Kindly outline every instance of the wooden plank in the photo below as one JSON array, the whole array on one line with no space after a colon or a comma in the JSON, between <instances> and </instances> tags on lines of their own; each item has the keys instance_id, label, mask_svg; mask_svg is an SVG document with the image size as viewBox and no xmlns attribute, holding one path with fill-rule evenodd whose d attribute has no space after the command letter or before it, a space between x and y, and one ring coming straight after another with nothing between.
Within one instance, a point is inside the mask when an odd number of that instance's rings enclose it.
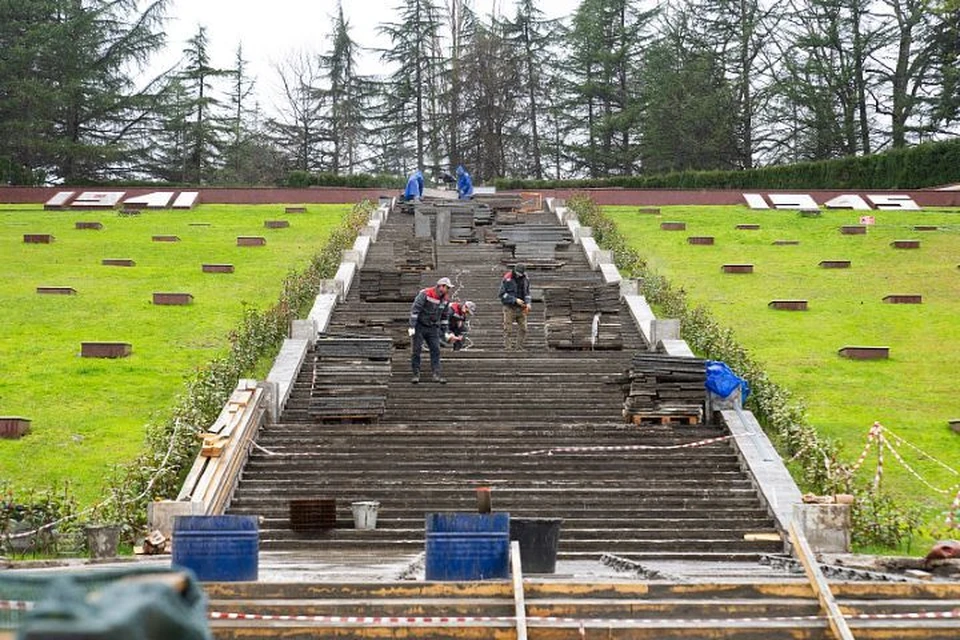
<instances>
[{"instance_id":1,"label":"wooden plank","mask_svg":"<svg viewBox=\"0 0 960 640\"><path fill-rule=\"evenodd\" d=\"M527 640L527 628L525 612L525 601L523 585L523 578L519 542L515 540L510 542L511 548L511 565L513 585L517 636L517 640Z\"/></svg>"},{"instance_id":2,"label":"wooden plank","mask_svg":"<svg viewBox=\"0 0 960 640\"><path fill-rule=\"evenodd\" d=\"M835 637L839 640L854 640L854 637L833 596L828 583L817 562L804 534L797 529L796 522L791 522L789 529L789 536L795 552L801 562L822 607L827 616L828 623Z\"/></svg>"}]
</instances>

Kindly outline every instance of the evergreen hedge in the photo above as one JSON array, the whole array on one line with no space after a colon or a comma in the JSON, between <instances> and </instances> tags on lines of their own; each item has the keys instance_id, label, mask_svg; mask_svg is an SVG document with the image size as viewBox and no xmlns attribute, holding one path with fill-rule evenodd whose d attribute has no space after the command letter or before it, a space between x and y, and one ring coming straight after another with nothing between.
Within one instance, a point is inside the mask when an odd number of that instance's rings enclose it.
<instances>
[{"instance_id":1,"label":"evergreen hedge","mask_svg":"<svg viewBox=\"0 0 960 640\"><path fill-rule=\"evenodd\" d=\"M294 188L304 188L313 186L359 188L377 188L404 189L406 182L406 178L389 175L361 174L337 174L329 172L315 173L304 171L292 171L287 176L284 186Z\"/></svg>"},{"instance_id":2,"label":"evergreen hedge","mask_svg":"<svg viewBox=\"0 0 960 640\"><path fill-rule=\"evenodd\" d=\"M941 142L928 143L868 156L853 156L823 161L774 166L740 171L688 171L642 176L626 176L601 179L560 180L543 180L498 179L494 183L499 190L566 189L591 188L687 189L917 189L960 182L960 139Z\"/></svg>"}]
</instances>

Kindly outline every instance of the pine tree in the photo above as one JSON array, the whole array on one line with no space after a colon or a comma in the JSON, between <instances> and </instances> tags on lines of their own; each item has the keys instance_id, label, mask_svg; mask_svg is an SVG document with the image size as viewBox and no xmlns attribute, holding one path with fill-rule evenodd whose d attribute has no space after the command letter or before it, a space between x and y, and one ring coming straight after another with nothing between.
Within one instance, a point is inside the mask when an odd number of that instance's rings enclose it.
<instances>
[{"instance_id":1,"label":"pine tree","mask_svg":"<svg viewBox=\"0 0 960 640\"><path fill-rule=\"evenodd\" d=\"M164 43L163 21L167 0L154 0L141 9L137 0L12 0L0 4L0 114L0 157L7 156L11 164L24 168L29 176L34 168L49 171L51 177L68 182L105 179L126 173L131 163L127 158L132 141L140 139L152 105L152 96L135 86L134 75Z\"/></svg>"},{"instance_id":2,"label":"pine tree","mask_svg":"<svg viewBox=\"0 0 960 640\"><path fill-rule=\"evenodd\" d=\"M205 27L200 26L195 35L188 40L188 48L184 50L186 65L180 75L182 83L189 95L188 109L192 118L187 132L189 179L195 184L201 184L210 180L221 165L223 151L230 128L228 120L223 115L221 101L215 97L215 80L232 75L230 71L211 66L208 49L209 45Z\"/></svg>"},{"instance_id":3,"label":"pine tree","mask_svg":"<svg viewBox=\"0 0 960 640\"><path fill-rule=\"evenodd\" d=\"M399 153L406 158L404 170L414 167L425 168L428 140L439 123L431 120L431 101L441 93L436 84L441 76L439 69L443 61L438 48L440 27L438 6L431 0L406 0L397 10L399 21L380 24L379 31L391 41L391 47L381 51L381 60L396 67L384 83L382 110L380 116L386 129L384 133L388 143ZM442 159L435 156L430 158L431 165L436 168Z\"/></svg>"}]
</instances>

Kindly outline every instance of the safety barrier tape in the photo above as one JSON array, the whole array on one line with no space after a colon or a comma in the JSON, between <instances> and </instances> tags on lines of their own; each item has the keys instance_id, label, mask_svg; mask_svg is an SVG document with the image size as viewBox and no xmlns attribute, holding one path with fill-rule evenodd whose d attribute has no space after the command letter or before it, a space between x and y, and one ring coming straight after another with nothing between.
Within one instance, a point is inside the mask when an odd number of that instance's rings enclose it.
<instances>
[{"instance_id":1,"label":"safety barrier tape","mask_svg":"<svg viewBox=\"0 0 960 640\"><path fill-rule=\"evenodd\" d=\"M524 452L513 454L517 456L551 455L558 453L608 452L647 450L674 450L701 447L731 439L733 435L729 435L678 445L629 445L607 446L569 447L561 447Z\"/></svg>"},{"instance_id":2,"label":"safety barrier tape","mask_svg":"<svg viewBox=\"0 0 960 640\"><path fill-rule=\"evenodd\" d=\"M279 621L369 625L447 625L489 623L515 623L514 616L506 616L355 616L290 615L210 611L207 616L211 620L261 621ZM591 625L661 624L674 624L676 620L651 618L642 619L543 617L526 617L530 626L557 623L573 623ZM855 620L909 620L932 619L960 619L960 608L948 611L911 612L849 615L844 617ZM783 622L823 620L822 616L764 616L752 618L705 618L696 620L705 623L718 623ZM28 611L34 608L34 602L8 600L0 600L0 610L11 611Z\"/></svg>"},{"instance_id":3,"label":"safety barrier tape","mask_svg":"<svg viewBox=\"0 0 960 640\"><path fill-rule=\"evenodd\" d=\"M879 422L875 422L871 427L868 433L866 442L863 450L857 461L850 469L850 475L853 475L862 465L865 461L874 442L882 428Z\"/></svg>"},{"instance_id":4,"label":"safety barrier tape","mask_svg":"<svg viewBox=\"0 0 960 640\"><path fill-rule=\"evenodd\" d=\"M880 489L883 472L884 461L883 458L883 453L884 441L881 434L878 434L877 441L877 466L873 482L873 490L877 491Z\"/></svg>"},{"instance_id":5,"label":"safety barrier tape","mask_svg":"<svg viewBox=\"0 0 960 640\"><path fill-rule=\"evenodd\" d=\"M932 491L945 495L950 494L955 487L948 489L941 489L934 486L925 479L907 463L901 455L883 435L881 435L883 442L897 461L912 475L920 482Z\"/></svg>"},{"instance_id":6,"label":"safety barrier tape","mask_svg":"<svg viewBox=\"0 0 960 640\"><path fill-rule=\"evenodd\" d=\"M342 616L251 614L211 611L208 617L213 620L268 621L283 621L367 625L448 625L490 623L515 623L514 616L458 616L454 617L440 616ZM582 618L539 616L527 616L528 626L539 626L558 623L597 626L630 625L642 624L649 625L675 625L679 620L671 618ZM933 619L960 619L960 610L948 611L914 612L875 614L859 614L844 616L848 619L859 620L910 620ZM686 621L706 624L737 624L763 622L791 622L824 620L823 616L760 616L737 618L697 618Z\"/></svg>"},{"instance_id":7,"label":"safety barrier tape","mask_svg":"<svg viewBox=\"0 0 960 640\"><path fill-rule=\"evenodd\" d=\"M892 431L887 427L882 427L884 436L891 438L899 445L905 446L913 450L923 457L940 466L954 475L960 476L960 471L950 466L928 453L904 439Z\"/></svg>"}]
</instances>

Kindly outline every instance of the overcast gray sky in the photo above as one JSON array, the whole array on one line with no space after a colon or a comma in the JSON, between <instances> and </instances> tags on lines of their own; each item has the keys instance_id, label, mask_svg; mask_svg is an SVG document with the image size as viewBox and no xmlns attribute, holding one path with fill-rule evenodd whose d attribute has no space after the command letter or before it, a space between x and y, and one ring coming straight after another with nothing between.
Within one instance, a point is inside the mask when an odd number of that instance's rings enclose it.
<instances>
[{"instance_id":1,"label":"overcast gray sky","mask_svg":"<svg viewBox=\"0 0 960 640\"><path fill-rule=\"evenodd\" d=\"M206 26L212 65L232 68L238 43L243 43L244 58L250 63L261 93L274 84L274 66L297 51L320 52L327 48L332 19L337 7L337 0L172 0L167 27L168 43L166 53L158 58L152 68L161 69L173 64L179 59L188 39L196 33L198 25ZM401 0L343 0L343 6L353 40L364 47L383 47L390 44L377 34L377 25L396 21L396 8ZM473 0L474 11L485 17L495 10L510 17L515 13L513 0ZM547 18L565 17L579 4L579 0L542 0L539 4ZM383 71L376 56L367 56L361 63L361 73L376 74ZM445 6L445 0L440 0L439 5Z\"/></svg>"}]
</instances>

